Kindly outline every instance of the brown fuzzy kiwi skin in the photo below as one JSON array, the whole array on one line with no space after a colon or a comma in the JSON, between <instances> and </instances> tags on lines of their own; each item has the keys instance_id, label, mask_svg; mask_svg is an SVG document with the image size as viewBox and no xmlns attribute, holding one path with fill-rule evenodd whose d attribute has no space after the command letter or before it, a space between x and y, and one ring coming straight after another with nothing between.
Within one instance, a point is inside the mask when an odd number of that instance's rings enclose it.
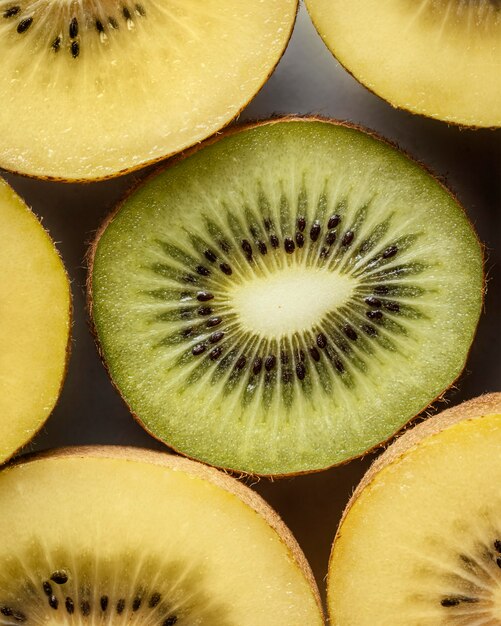
<instances>
[{"instance_id":1,"label":"brown fuzzy kiwi skin","mask_svg":"<svg viewBox=\"0 0 501 626\"><path fill-rule=\"evenodd\" d=\"M355 489L347 505L344 510L332 545L327 578L327 589L329 589L330 574L333 568L333 560L334 546L342 535L342 526L351 509L362 493L376 478L381 471L393 463L399 461L406 453L415 448L424 440L438 434L448 428L463 421L476 419L490 415L501 414L501 392L496 392L483 395L467 401L443 411L439 414L409 429L398 437L372 464Z\"/></svg>"},{"instance_id":2,"label":"brown fuzzy kiwi skin","mask_svg":"<svg viewBox=\"0 0 501 626\"><path fill-rule=\"evenodd\" d=\"M132 462L157 465L175 471L179 471L206 481L226 491L240 500L266 521L276 534L281 543L285 546L290 556L308 583L309 587L315 598L319 610L319 614L324 620L324 615L319 591L310 566L303 552L292 533L280 517L261 496L237 480L214 468L195 461L165 452L155 451L143 448L122 446L82 446L61 448L26 455L13 460L0 471L7 471L12 468L47 459L72 458L76 459L97 458L117 459Z\"/></svg>"},{"instance_id":3,"label":"brown fuzzy kiwi skin","mask_svg":"<svg viewBox=\"0 0 501 626\"><path fill-rule=\"evenodd\" d=\"M460 130L497 130L500 126L481 126L473 124L466 124L443 118L432 116L418 111L414 111L402 106L398 106L386 99L380 94L366 84L353 73L344 62L331 47L327 44L326 40L322 34L319 26L314 19L308 6L310 1L305 0L305 5L311 21L315 29L325 46L332 56L350 76L362 86L370 93L382 101L389 105L394 109L408 113L420 118L428 119L444 123Z\"/></svg>"},{"instance_id":4,"label":"brown fuzzy kiwi skin","mask_svg":"<svg viewBox=\"0 0 501 626\"><path fill-rule=\"evenodd\" d=\"M97 182L102 182L114 179L160 163L168 160L190 149L198 149L198 146L203 145L207 139L196 141L181 148L173 152L162 155L153 159L147 160L135 165L103 176L99 176L91 178L67 178L50 175L42 175L25 172L20 172L0 165L0 174L2 170L30 179L40 180L50 182L71 183L80 184L83 186ZM283 57L287 49L293 34L299 11L299 0L295 0L295 13L291 25L290 30L284 42L283 47L276 61L270 69L268 73L264 78L260 86L232 117L226 121L217 129L213 133L209 138L218 135L224 129L238 119L243 111L257 96L262 90L273 74Z\"/></svg>"},{"instance_id":5,"label":"brown fuzzy kiwi skin","mask_svg":"<svg viewBox=\"0 0 501 626\"><path fill-rule=\"evenodd\" d=\"M150 431L128 404L115 382L107 365L99 340L93 314L93 295L92 286L94 262L98 244L103 233L130 196L151 179L202 149L232 135L259 127L278 123L299 122L310 123L321 122L357 130L387 145L403 154L412 162L428 173L454 201L461 209L481 250L483 267L485 268L485 248L479 240L464 208L458 199L439 177L426 166L412 157L395 143L384 138L373 131L352 123L315 115L290 115L286 116L277 116L266 120L252 121L230 127L171 159L157 168L142 180L133 185L100 226L87 252L86 259L88 271L87 276L87 303L90 329L95 341L98 353L112 384L126 405L133 418L151 436L179 454L196 461L203 462L177 449ZM385 440L374 445L362 453L326 467L283 474L264 474L227 468L212 464L215 467L242 478L258 479L265 478L272 480L316 473L335 467L342 466L357 458L361 458L383 447L394 437L423 415L438 410L437 403L444 402L444 397L447 391L455 386L456 381L461 377L473 345L473 340L457 377L430 402L425 405L412 417ZM486 282L484 269L481 293L482 302L481 309L483 309Z\"/></svg>"},{"instance_id":6,"label":"brown fuzzy kiwi skin","mask_svg":"<svg viewBox=\"0 0 501 626\"><path fill-rule=\"evenodd\" d=\"M60 260L66 278L69 300L68 313L68 335L66 348L64 368L62 374L56 400L46 417L42 421L30 434L29 438L21 445L13 451L4 459L0 463L0 467L7 463L26 447L40 432L45 425L58 404L68 371L72 348L73 305L71 285L71 280L68 273L61 254L56 245L49 232L44 226L41 220L38 216L6 181L2 179L14 192L21 200L24 205L33 215L51 242L52 246Z\"/></svg>"}]
</instances>

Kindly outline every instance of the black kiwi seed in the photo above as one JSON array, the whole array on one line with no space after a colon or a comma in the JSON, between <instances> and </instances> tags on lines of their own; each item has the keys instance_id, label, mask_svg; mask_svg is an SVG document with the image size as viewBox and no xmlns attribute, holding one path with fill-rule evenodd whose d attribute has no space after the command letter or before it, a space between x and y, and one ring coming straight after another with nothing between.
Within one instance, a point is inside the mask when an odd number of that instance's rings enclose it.
<instances>
[{"instance_id":1,"label":"black kiwi seed","mask_svg":"<svg viewBox=\"0 0 501 626\"><path fill-rule=\"evenodd\" d=\"M241 243L242 250L243 250L247 257L252 257L253 251L252 252L252 247L249 241L244 239Z\"/></svg>"},{"instance_id":2,"label":"black kiwi seed","mask_svg":"<svg viewBox=\"0 0 501 626\"><path fill-rule=\"evenodd\" d=\"M202 343L195 345L192 349L192 354L195 356L197 356L203 353L206 349L206 345Z\"/></svg>"},{"instance_id":3,"label":"black kiwi seed","mask_svg":"<svg viewBox=\"0 0 501 626\"><path fill-rule=\"evenodd\" d=\"M366 316L370 319L374 320L378 320L382 319L383 315L382 311L378 310L374 310L374 311L371 310L366 312Z\"/></svg>"},{"instance_id":4,"label":"black kiwi seed","mask_svg":"<svg viewBox=\"0 0 501 626\"><path fill-rule=\"evenodd\" d=\"M158 593L153 593L149 601L149 608L155 608L160 603L161 599L161 595Z\"/></svg>"},{"instance_id":5,"label":"black kiwi seed","mask_svg":"<svg viewBox=\"0 0 501 626\"><path fill-rule=\"evenodd\" d=\"M373 307L379 308L383 305L382 304L381 300L371 296L364 299L365 303Z\"/></svg>"},{"instance_id":6,"label":"black kiwi seed","mask_svg":"<svg viewBox=\"0 0 501 626\"><path fill-rule=\"evenodd\" d=\"M65 607L68 614L73 614L75 610L75 608L73 600L69 597L67 597L65 601Z\"/></svg>"},{"instance_id":7,"label":"black kiwi seed","mask_svg":"<svg viewBox=\"0 0 501 626\"><path fill-rule=\"evenodd\" d=\"M364 325L363 324L362 329L368 336L374 337L378 335L377 329L375 327L368 325Z\"/></svg>"},{"instance_id":8,"label":"black kiwi seed","mask_svg":"<svg viewBox=\"0 0 501 626\"><path fill-rule=\"evenodd\" d=\"M269 371L273 370L276 364L276 357L273 355L269 355L265 360L265 367L266 371L271 372Z\"/></svg>"},{"instance_id":9,"label":"black kiwi seed","mask_svg":"<svg viewBox=\"0 0 501 626\"><path fill-rule=\"evenodd\" d=\"M104 596L106 595L100 597L100 606L102 611L105 612L107 609L109 604L109 600L108 596Z\"/></svg>"},{"instance_id":10,"label":"black kiwi seed","mask_svg":"<svg viewBox=\"0 0 501 626\"><path fill-rule=\"evenodd\" d=\"M311 347L309 351L311 356L313 359L313 360L318 362L320 359L320 354L317 349L316 347Z\"/></svg>"},{"instance_id":11,"label":"black kiwi seed","mask_svg":"<svg viewBox=\"0 0 501 626\"><path fill-rule=\"evenodd\" d=\"M49 605L52 609L57 610L59 606L59 602L57 598L53 595L51 595L48 599L48 601Z\"/></svg>"},{"instance_id":12,"label":"black kiwi seed","mask_svg":"<svg viewBox=\"0 0 501 626\"><path fill-rule=\"evenodd\" d=\"M7 19L13 17L18 14L21 10L21 7L17 6L13 6L3 12L3 17Z\"/></svg>"},{"instance_id":13,"label":"black kiwi seed","mask_svg":"<svg viewBox=\"0 0 501 626\"><path fill-rule=\"evenodd\" d=\"M177 616L170 616L163 622L162 626L175 626L178 620Z\"/></svg>"},{"instance_id":14,"label":"black kiwi seed","mask_svg":"<svg viewBox=\"0 0 501 626\"><path fill-rule=\"evenodd\" d=\"M71 44L70 48L72 57L76 59L79 56L80 52L80 46L78 42L77 41L73 41Z\"/></svg>"},{"instance_id":15,"label":"black kiwi seed","mask_svg":"<svg viewBox=\"0 0 501 626\"><path fill-rule=\"evenodd\" d=\"M265 218L263 222L265 229L269 232L272 228L272 223L270 219L269 218Z\"/></svg>"},{"instance_id":16,"label":"black kiwi seed","mask_svg":"<svg viewBox=\"0 0 501 626\"><path fill-rule=\"evenodd\" d=\"M99 20L97 19L95 22L95 24L96 28L99 33L104 33L104 27L103 23Z\"/></svg>"},{"instance_id":17,"label":"black kiwi seed","mask_svg":"<svg viewBox=\"0 0 501 626\"><path fill-rule=\"evenodd\" d=\"M303 380L305 377L306 373L306 369L303 363L299 363L296 367L296 373L299 380Z\"/></svg>"},{"instance_id":18,"label":"black kiwi seed","mask_svg":"<svg viewBox=\"0 0 501 626\"><path fill-rule=\"evenodd\" d=\"M78 21L76 17L73 17L71 21L70 20L69 31L69 35L72 40L78 36L79 28Z\"/></svg>"},{"instance_id":19,"label":"black kiwi seed","mask_svg":"<svg viewBox=\"0 0 501 626\"><path fill-rule=\"evenodd\" d=\"M258 356L254 358L253 367L253 374L257 376L260 372L262 368L262 358Z\"/></svg>"},{"instance_id":20,"label":"black kiwi seed","mask_svg":"<svg viewBox=\"0 0 501 626\"><path fill-rule=\"evenodd\" d=\"M322 349L324 349L327 345L327 339L324 333L319 333L316 339L317 346Z\"/></svg>"},{"instance_id":21,"label":"black kiwi seed","mask_svg":"<svg viewBox=\"0 0 501 626\"><path fill-rule=\"evenodd\" d=\"M210 274L210 270L204 266L200 265L199 264L196 268L196 272L200 275L205 276L209 276Z\"/></svg>"},{"instance_id":22,"label":"black kiwi seed","mask_svg":"<svg viewBox=\"0 0 501 626\"><path fill-rule=\"evenodd\" d=\"M340 216L336 214L330 217L327 225L328 229L332 229L338 226L341 220Z\"/></svg>"},{"instance_id":23,"label":"black kiwi seed","mask_svg":"<svg viewBox=\"0 0 501 626\"><path fill-rule=\"evenodd\" d=\"M295 245L293 239L289 237L286 237L284 241L284 248L286 252L286 253L291 254L293 253L295 249Z\"/></svg>"},{"instance_id":24,"label":"black kiwi seed","mask_svg":"<svg viewBox=\"0 0 501 626\"><path fill-rule=\"evenodd\" d=\"M270 242L272 246L274 249L278 248L280 244L279 243L278 237L274 234L273 233L270 237Z\"/></svg>"},{"instance_id":25,"label":"black kiwi seed","mask_svg":"<svg viewBox=\"0 0 501 626\"><path fill-rule=\"evenodd\" d=\"M59 36L57 36L51 45L52 49L56 52L57 52L60 50L61 44L61 37Z\"/></svg>"},{"instance_id":26,"label":"black kiwi seed","mask_svg":"<svg viewBox=\"0 0 501 626\"><path fill-rule=\"evenodd\" d=\"M223 347L219 346L210 351L209 354L209 358L210 356L211 360L215 360L219 358L221 355L223 351Z\"/></svg>"},{"instance_id":27,"label":"black kiwi seed","mask_svg":"<svg viewBox=\"0 0 501 626\"><path fill-rule=\"evenodd\" d=\"M236 370L240 370L244 368L247 362L247 359L245 355L241 355L237 360L235 364L235 368Z\"/></svg>"},{"instance_id":28,"label":"black kiwi seed","mask_svg":"<svg viewBox=\"0 0 501 626\"><path fill-rule=\"evenodd\" d=\"M208 301L213 299L214 297L215 296L211 293L206 291L202 291L197 293L197 299L202 302Z\"/></svg>"},{"instance_id":29,"label":"black kiwi seed","mask_svg":"<svg viewBox=\"0 0 501 626\"><path fill-rule=\"evenodd\" d=\"M127 20L131 20L132 18L132 16L129 9L128 8L124 6L122 10L123 17Z\"/></svg>"},{"instance_id":30,"label":"black kiwi seed","mask_svg":"<svg viewBox=\"0 0 501 626\"><path fill-rule=\"evenodd\" d=\"M119 599L116 606L116 610L117 614L122 614L125 608L126 604L125 599Z\"/></svg>"},{"instance_id":31,"label":"black kiwi seed","mask_svg":"<svg viewBox=\"0 0 501 626\"><path fill-rule=\"evenodd\" d=\"M9 617L13 615L13 610L9 607L1 607L0 609L0 613L7 617Z\"/></svg>"},{"instance_id":32,"label":"black kiwi seed","mask_svg":"<svg viewBox=\"0 0 501 626\"><path fill-rule=\"evenodd\" d=\"M262 255L266 255L267 253L267 248L266 244L262 241L258 241L257 244L258 249L259 251Z\"/></svg>"},{"instance_id":33,"label":"black kiwi seed","mask_svg":"<svg viewBox=\"0 0 501 626\"><path fill-rule=\"evenodd\" d=\"M228 241L224 239L220 239L218 243L219 243L220 248L226 253L229 253L231 249L231 247Z\"/></svg>"},{"instance_id":34,"label":"black kiwi seed","mask_svg":"<svg viewBox=\"0 0 501 626\"><path fill-rule=\"evenodd\" d=\"M383 258L386 259L394 257L397 253L398 252L398 248L396 245L392 245L385 249L382 255Z\"/></svg>"},{"instance_id":35,"label":"black kiwi seed","mask_svg":"<svg viewBox=\"0 0 501 626\"><path fill-rule=\"evenodd\" d=\"M220 268L223 273L227 275L231 275L232 273L232 268L226 263L221 263L220 266Z\"/></svg>"},{"instance_id":36,"label":"black kiwi seed","mask_svg":"<svg viewBox=\"0 0 501 626\"><path fill-rule=\"evenodd\" d=\"M61 585L65 584L68 580L68 576L66 572L61 570L62 571L57 571L52 574L51 576L51 580L55 583L59 585Z\"/></svg>"},{"instance_id":37,"label":"black kiwi seed","mask_svg":"<svg viewBox=\"0 0 501 626\"><path fill-rule=\"evenodd\" d=\"M298 248L302 248L304 245L304 234L303 236L302 232L297 232L295 238Z\"/></svg>"},{"instance_id":38,"label":"black kiwi seed","mask_svg":"<svg viewBox=\"0 0 501 626\"><path fill-rule=\"evenodd\" d=\"M301 216L297 218L297 222L296 222L298 230L303 233L306 227L306 219L302 216Z\"/></svg>"},{"instance_id":39,"label":"black kiwi seed","mask_svg":"<svg viewBox=\"0 0 501 626\"><path fill-rule=\"evenodd\" d=\"M221 324L222 320L220 317L213 317L208 320L206 324L208 328L212 328Z\"/></svg>"},{"instance_id":40,"label":"black kiwi seed","mask_svg":"<svg viewBox=\"0 0 501 626\"><path fill-rule=\"evenodd\" d=\"M321 231L321 227L319 222L315 222L312 226L310 230L310 239L315 243L318 239Z\"/></svg>"},{"instance_id":41,"label":"black kiwi seed","mask_svg":"<svg viewBox=\"0 0 501 626\"><path fill-rule=\"evenodd\" d=\"M216 254L212 251L208 249L204 251L204 254L205 258L211 262L216 262L217 258Z\"/></svg>"},{"instance_id":42,"label":"black kiwi seed","mask_svg":"<svg viewBox=\"0 0 501 626\"><path fill-rule=\"evenodd\" d=\"M52 586L49 581L45 581L44 583L43 581L42 587L45 594L49 597L52 595L53 595L53 591Z\"/></svg>"},{"instance_id":43,"label":"black kiwi seed","mask_svg":"<svg viewBox=\"0 0 501 626\"><path fill-rule=\"evenodd\" d=\"M353 242L354 238L355 235L353 231L349 230L344 234L344 235L341 242L344 247L348 246Z\"/></svg>"},{"instance_id":44,"label":"black kiwi seed","mask_svg":"<svg viewBox=\"0 0 501 626\"><path fill-rule=\"evenodd\" d=\"M400 305L396 302L386 302L382 305L389 311L394 312L399 312L400 310Z\"/></svg>"},{"instance_id":45,"label":"black kiwi seed","mask_svg":"<svg viewBox=\"0 0 501 626\"><path fill-rule=\"evenodd\" d=\"M348 338L352 340L357 340L358 336L354 328L348 324L343 327L343 331L344 333Z\"/></svg>"},{"instance_id":46,"label":"black kiwi seed","mask_svg":"<svg viewBox=\"0 0 501 626\"><path fill-rule=\"evenodd\" d=\"M501 557L497 557L496 559L496 563L499 568L501 569Z\"/></svg>"},{"instance_id":47,"label":"black kiwi seed","mask_svg":"<svg viewBox=\"0 0 501 626\"><path fill-rule=\"evenodd\" d=\"M343 364L338 358L334 358L333 362L336 368L340 373L344 373L345 372L345 368Z\"/></svg>"},{"instance_id":48,"label":"black kiwi seed","mask_svg":"<svg viewBox=\"0 0 501 626\"><path fill-rule=\"evenodd\" d=\"M497 553L501 554L501 540L495 540L494 543L494 549L495 549Z\"/></svg>"},{"instance_id":49,"label":"black kiwi seed","mask_svg":"<svg viewBox=\"0 0 501 626\"><path fill-rule=\"evenodd\" d=\"M210 336L209 341L212 343L216 343L220 341L224 336L224 332L222 331L217 331Z\"/></svg>"},{"instance_id":50,"label":"black kiwi seed","mask_svg":"<svg viewBox=\"0 0 501 626\"><path fill-rule=\"evenodd\" d=\"M330 231L327 235L325 240L327 245L331 245L335 242L336 238L336 231Z\"/></svg>"},{"instance_id":51,"label":"black kiwi seed","mask_svg":"<svg viewBox=\"0 0 501 626\"><path fill-rule=\"evenodd\" d=\"M444 607L449 607L456 606L460 604L460 600L457 598L445 598L441 600L441 605Z\"/></svg>"},{"instance_id":52,"label":"black kiwi seed","mask_svg":"<svg viewBox=\"0 0 501 626\"><path fill-rule=\"evenodd\" d=\"M133 612L135 612L139 610L141 606L142 602L142 599L138 596L133 600L132 607Z\"/></svg>"},{"instance_id":53,"label":"black kiwi seed","mask_svg":"<svg viewBox=\"0 0 501 626\"><path fill-rule=\"evenodd\" d=\"M377 285L373 290L375 294L380 295L384 295L388 294L390 290L388 289L390 288L385 285Z\"/></svg>"},{"instance_id":54,"label":"black kiwi seed","mask_svg":"<svg viewBox=\"0 0 501 626\"><path fill-rule=\"evenodd\" d=\"M17 27L17 31L20 35L24 33L29 29L33 22L33 17L29 17L20 21Z\"/></svg>"},{"instance_id":55,"label":"black kiwi seed","mask_svg":"<svg viewBox=\"0 0 501 626\"><path fill-rule=\"evenodd\" d=\"M213 311L213 309L209 306L201 306L203 307L199 307L198 312L199 315L202 316L211 315Z\"/></svg>"},{"instance_id":56,"label":"black kiwi seed","mask_svg":"<svg viewBox=\"0 0 501 626\"><path fill-rule=\"evenodd\" d=\"M82 615L86 616L90 615L91 609L90 602L85 600L81 602L80 607Z\"/></svg>"},{"instance_id":57,"label":"black kiwi seed","mask_svg":"<svg viewBox=\"0 0 501 626\"><path fill-rule=\"evenodd\" d=\"M328 256L329 252L329 248L327 247L323 247L320 252L320 258L324 258Z\"/></svg>"}]
</instances>

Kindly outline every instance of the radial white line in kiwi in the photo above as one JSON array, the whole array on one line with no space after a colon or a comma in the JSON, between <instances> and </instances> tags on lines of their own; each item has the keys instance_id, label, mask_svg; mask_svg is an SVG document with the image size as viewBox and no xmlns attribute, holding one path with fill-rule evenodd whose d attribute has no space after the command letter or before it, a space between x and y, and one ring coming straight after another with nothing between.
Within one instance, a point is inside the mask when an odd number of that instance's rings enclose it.
<instances>
[{"instance_id":1,"label":"radial white line in kiwi","mask_svg":"<svg viewBox=\"0 0 501 626\"><path fill-rule=\"evenodd\" d=\"M69 347L71 304L69 281L62 262L52 241L33 213L6 183L0 178L0 230L2 241L0 248L0 462L4 462L33 437L43 425L56 403L64 380Z\"/></svg>"},{"instance_id":2,"label":"radial white line in kiwi","mask_svg":"<svg viewBox=\"0 0 501 626\"><path fill-rule=\"evenodd\" d=\"M388 144L356 129L327 121L291 119L259 124L231 133L188 156L131 193L103 228L94 245L90 283L92 311L101 350L115 384L137 418L156 436L184 454L221 467L258 474L283 474L319 470L361 454L386 439L442 393L462 371L481 310L483 283L482 254L478 241L460 205L431 175Z\"/></svg>"},{"instance_id":3,"label":"radial white line in kiwi","mask_svg":"<svg viewBox=\"0 0 501 626\"><path fill-rule=\"evenodd\" d=\"M0 473L0 625L91 624L166 626L321 626L323 622L318 593L311 571L294 538L272 509L259 496L234 479L192 461L148 450L109 447L68 449L30 458L23 458Z\"/></svg>"},{"instance_id":4,"label":"radial white line in kiwi","mask_svg":"<svg viewBox=\"0 0 501 626\"><path fill-rule=\"evenodd\" d=\"M32 176L82 181L114 176L178 152L206 138L230 122L260 89L278 63L291 35L297 8L297 0L143 0L103 1L0 0L0 167Z\"/></svg>"},{"instance_id":5,"label":"radial white line in kiwi","mask_svg":"<svg viewBox=\"0 0 501 626\"><path fill-rule=\"evenodd\" d=\"M461 125L481 127L501 127L501 4L499 0L387 0L383 3L379 0L305 0L314 23L327 46L341 63L363 84L394 106L431 117Z\"/></svg>"},{"instance_id":6,"label":"radial white line in kiwi","mask_svg":"<svg viewBox=\"0 0 501 626\"><path fill-rule=\"evenodd\" d=\"M501 393L483 396L446 411L405 433L372 466L350 500L337 533L330 561L328 583L328 602L332 626L494 626L501 623L501 455Z\"/></svg>"}]
</instances>

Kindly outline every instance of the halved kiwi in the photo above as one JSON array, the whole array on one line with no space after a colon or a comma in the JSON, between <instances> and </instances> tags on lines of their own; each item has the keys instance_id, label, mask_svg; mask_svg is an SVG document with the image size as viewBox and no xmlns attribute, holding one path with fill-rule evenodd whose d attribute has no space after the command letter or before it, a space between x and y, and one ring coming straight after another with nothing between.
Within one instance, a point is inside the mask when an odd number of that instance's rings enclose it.
<instances>
[{"instance_id":1,"label":"halved kiwi","mask_svg":"<svg viewBox=\"0 0 501 626\"><path fill-rule=\"evenodd\" d=\"M56 404L64 379L69 346L71 307L71 298L68 277L54 244L36 217L4 180L0 179L0 228L2 239L0 252L0 464L8 459L38 432Z\"/></svg>"},{"instance_id":2,"label":"halved kiwi","mask_svg":"<svg viewBox=\"0 0 501 626\"><path fill-rule=\"evenodd\" d=\"M29 175L69 180L89 180L114 176L178 152L208 137L231 121L260 89L280 59L292 32L298 0L276 0L269 2L249 0L82 0L0 0L0 167Z\"/></svg>"},{"instance_id":3,"label":"halved kiwi","mask_svg":"<svg viewBox=\"0 0 501 626\"><path fill-rule=\"evenodd\" d=\"M327 46L344 66L363 84L394 106L431 117L461 125L480 127L501 127L501 4L499 0L387 0L383 3L379 0L305 0L314 23Z\"/></svg>"},{"instance_id":4,"label":"halved kiwi","mask_svg":"<svg viewBox=\"0 0 501 626\"><path fill-rule=\"evenodd\" d=\"M409 431L399 439L374 463L355 492L346 510L335 540L330 562L328 584L328 600L332 626L483 626L501 624L501 454L501 392L478 398L446 411Z\"/></svg>"},{"instance_id":5,"label":"halved kiwi","mask_svg":"<svg viewBox=\"0 0 501 626\"><path fill-rule=\"evenodd\" d=\"M260 497L232 478L197 463L158 452L128 448L105 447L68 449L21 460L0 473L0 624L12 626L23 622L30 625L96 624L166 626L320 626L323 622L317 588L303 554L285 525Z\"/></svg>"},{"instance_id":6,"label":"halved kiwi","mask_svg":"<svg viewBox=\"0 0 501 626\"><path fill-rule=\"evenodd\" d=\"M390 436L445 390L462 370L480 313L483 289L482 251L464 212L452 196L427 172L389 145L355 128L320 120L292 119L261 123L232 132L167 169L130 194L104 226L94 245L89 287L94 322L103 355L114 382L135 415L152 434L183 453L218 466L251 473L274 475L318 470L359 455Z\"/></svg>"}]
</instances>

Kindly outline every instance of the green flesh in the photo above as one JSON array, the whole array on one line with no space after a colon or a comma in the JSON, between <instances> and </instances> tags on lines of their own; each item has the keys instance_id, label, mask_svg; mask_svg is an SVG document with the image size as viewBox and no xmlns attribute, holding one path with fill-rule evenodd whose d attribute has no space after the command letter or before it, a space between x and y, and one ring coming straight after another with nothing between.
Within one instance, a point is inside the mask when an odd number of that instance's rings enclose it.
<instances>
[{"instance_id":1,"label":"green flesh","mask_svg":"<svg viewBox=\"0 0 501 626\"><path fill-rule=\"evenodd\" d=\"M430 175L390 146L354 129L325 122L298 120L266 124L226 137L170 168L133 193L107 226L97 245L91 282L95 327L111 377L134 413L151 433L185 454L219 466L258 474L287 474L321 469L359 455L393 434L451 384L463 367L480 313L483 281L481 249L460 206ZM317 239L311 232L317 221L321 230Z\"/></svg>"}]
</instances>

